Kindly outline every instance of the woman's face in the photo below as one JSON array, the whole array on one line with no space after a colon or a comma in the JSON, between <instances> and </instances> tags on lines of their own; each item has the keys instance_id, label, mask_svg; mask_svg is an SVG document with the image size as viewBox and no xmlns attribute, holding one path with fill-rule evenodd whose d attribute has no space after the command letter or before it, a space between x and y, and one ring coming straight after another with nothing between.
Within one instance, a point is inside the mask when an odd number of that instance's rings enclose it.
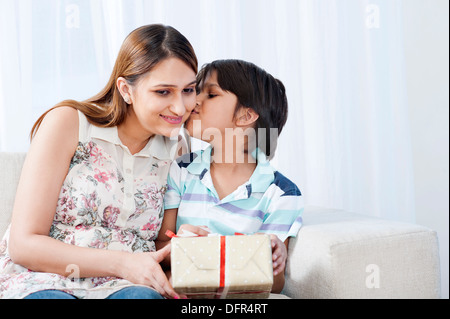
<instances>
[{"instance_id":1,"label":"woman's face","mask_svg":"<svg viewBox=\"0 0 450 319\"><path fill-rule=\"evenodd\" d=\"M135 121L134 125L150 135L176 136L183 123L187 120L196 103L196 74L186 63L179 59L174 57L163 60L159 63L138 81L134 86L130 87L130 95L132 102L132 111L131 118L134 114Z\"/></svg>"},{"instance_id":2,"label":"woman's face","mask_svg":"<svg viewBox=\"0 0 450 319\"><path fill-rule=\"evenodd\" d=\"M238 101L236 96L233 93L222 90L218 84L216 71L212 71L205 79L200 92L197 92L197 107L193 110L189 119L186 125L190 135L199 138L198 134L201 133L201 139L207 142L210 142L216 132L221 134L222 137L225 136L225 128L235 128L234 112ZM195 121L201 120L201 132L197 132L198 121L196 124Z\"/></svg>"}]
</instances>

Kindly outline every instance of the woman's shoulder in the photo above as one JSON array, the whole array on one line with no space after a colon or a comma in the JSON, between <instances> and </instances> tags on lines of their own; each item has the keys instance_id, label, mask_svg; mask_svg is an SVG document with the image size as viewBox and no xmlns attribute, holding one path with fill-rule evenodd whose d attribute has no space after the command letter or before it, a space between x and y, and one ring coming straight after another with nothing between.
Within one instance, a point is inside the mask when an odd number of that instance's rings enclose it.
<instances>
[{"instance_id":1,"label":"woman's shoulder","mask_svg":"<svg viewBox=\"0 0 450 319\"><path fill-rule=\"evenodd\" d=\"M44 120L51 121L55 121L58 123L68 123L76 121L78 121L78 110L70 106L59 106L61 107L56 107L50 110L45 117Z\"/></svg>"},{"instance_id":2,"label":"woman's shoulder","mask_svg":"<svg viewBox=\"0 0 450 319\"><path fill-rule=\"evenodd\" d=\"M78 112L75 108L67 106L62 106L50 110L45 116L32 142L50 144L57 144L61 146L66 145L71 148L72 144L76 146L78 144L79 118Z\"/></svg>"},{"instance_id":3,"label":"woman's shoulder","mask_svg":"<svg viewBox=\"0 0 450 319\"><path fill-rule=\"evenodd\" d=\"M41 127L46 127L50 126L55 127L65 127L66 129L70 129L74 127L78 127L78 110L72 107L68 106L60 106L50 109L46 114L42 121Z\"/></svg>"}]
</instances>

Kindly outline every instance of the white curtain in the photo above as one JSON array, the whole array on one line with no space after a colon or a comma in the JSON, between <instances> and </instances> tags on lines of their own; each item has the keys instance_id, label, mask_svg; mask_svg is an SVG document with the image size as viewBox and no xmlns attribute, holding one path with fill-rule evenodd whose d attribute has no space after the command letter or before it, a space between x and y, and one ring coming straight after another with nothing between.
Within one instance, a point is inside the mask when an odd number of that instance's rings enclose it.
<instances>
[{"instance_id":1,"label":"white curtain","mask_svg":"<svg viewBox=\"0 0 450 319\"><path fill-rule=\"evenodd\" d=\"M105 85L124 37L135 28L144 24L161 23L174 26L190 40L196 50L201 65L214 59L237 58L252 61L283 81L286 87L290 106L288 122L283 132L273 164L301 188L306 204L347 210L397 220L414 221L414 187L405 84L401 13L403 0L102 0L0 0L0 151L26 151L29 145L28 136L31 126L42 112L63 99L85 99L95 94Z\"/></svg>"}]
</instances>

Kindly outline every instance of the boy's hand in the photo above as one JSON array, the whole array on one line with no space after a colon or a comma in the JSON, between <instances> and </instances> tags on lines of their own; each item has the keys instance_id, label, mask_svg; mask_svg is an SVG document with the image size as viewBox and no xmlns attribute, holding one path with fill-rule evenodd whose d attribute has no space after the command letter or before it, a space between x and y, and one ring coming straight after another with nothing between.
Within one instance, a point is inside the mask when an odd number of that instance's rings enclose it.
<instances>
[{"instance_id":1,"label":"boy's hand","mask_svg":"<svg viewBox=\"0 0 450 319\"><path fill-rule=\"evenodd\" d=\"M184 231L187 231L195 234L199 236L207 236L210 232L206 230L209 229L205 226L196 226L188 224L184 224L182 225L181 225L177 233L177 235L183 234Z\"/></svg>"},{"instance_id":2,"label":"boy's hand","mask_svg":"<svg viewBox=\"0 0 450 319\"><path fill-rule=\"evenodd\" d=\"M285 268L287 256L287 250L285 244L275 235L271 234L270 236L272 249L273 267L273 275L275 276L283 272Z\"/></svg>"}]
</instances>

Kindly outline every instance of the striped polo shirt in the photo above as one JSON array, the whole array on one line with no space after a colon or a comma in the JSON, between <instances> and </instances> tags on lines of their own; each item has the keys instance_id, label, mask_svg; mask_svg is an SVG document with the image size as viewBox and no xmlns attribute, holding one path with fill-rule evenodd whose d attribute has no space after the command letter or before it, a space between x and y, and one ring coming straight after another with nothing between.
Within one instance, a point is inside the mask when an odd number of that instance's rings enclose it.
<instances>
[{"instance_id":1,"label":"striped polo shirt","mask_svg":"<svg viewBox=\"0 0 450 319\"><path fill-rule=\"evenodd\" d=\"M221 200L216 191L210 174L211 152L211 146L203 150L183 155L172 163L167 181L168 185L164 200L165 209L178 208L176 231L182 224L205 225L214 233L225 235L231 235L236 232L245 234L260 233L276 234L283 242L289 237L295 237L302 225L303 200L301 193L295 184L273 168L266 159L265 154L258 150L253 154L257 156L257 165L250 179L230 194Z\"/></svg>"}]
</instances>

